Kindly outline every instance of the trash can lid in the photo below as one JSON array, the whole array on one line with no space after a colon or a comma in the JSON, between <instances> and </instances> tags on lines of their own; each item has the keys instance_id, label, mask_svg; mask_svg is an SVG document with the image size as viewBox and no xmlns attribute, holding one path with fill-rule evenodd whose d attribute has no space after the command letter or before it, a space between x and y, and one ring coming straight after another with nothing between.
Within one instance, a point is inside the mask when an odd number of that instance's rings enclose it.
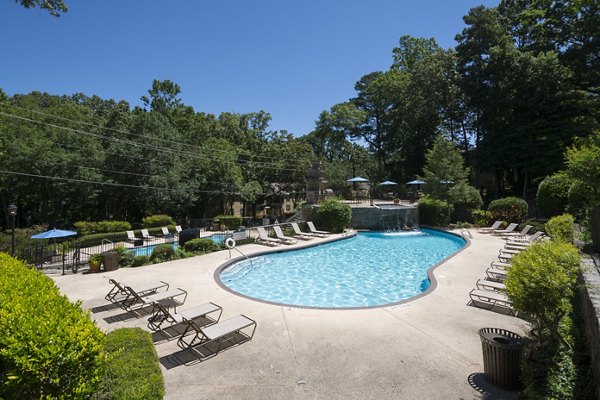
<instances>
[{"instance_id":1,"label":"trash can lid","mask_svg":"<svg viewBox=\"0 0 600 400\"><path fill-rule=\"evenodd\" d=\"M493 345L497 347L510 348L523 346L527 342L521 336L513 332L497 329L490 329L488 330L484 328L479 331L480 339L488 344Z\"/></svg>"}]
</instances>

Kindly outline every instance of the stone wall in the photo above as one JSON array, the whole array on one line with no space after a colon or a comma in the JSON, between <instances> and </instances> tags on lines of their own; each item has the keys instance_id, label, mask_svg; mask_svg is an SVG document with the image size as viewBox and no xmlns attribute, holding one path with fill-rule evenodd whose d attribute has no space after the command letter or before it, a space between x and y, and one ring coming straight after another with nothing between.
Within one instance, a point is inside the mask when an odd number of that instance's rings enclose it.
<instances>
[{"instance_id":1,"label":"stone wall","mask_svg":"<svg viewBox=\"0 0 600 400\"><path fill-rule=\"evenodd\" d=\"M418 226L418 211L416 207L388 208L366 207L354 207L352 210L352 218L351 227L357 229L382 230L401 228L405 226L411 227Z\"/></svg>"},{"instance_id":2,"label":"stone wall","mask_svg":"<svg viewBox=\"0 0 600 400\"><path fill-rule=\"evenodd\" d=\"M593 258L587 258L583 260L584 266L582 277L585 284L580 292L582 312L585 325L586 336L591 355L591 364L593 371L596 390L600 399L600 273L598 260L595 263Z\"/></svg>"}]
</instances>

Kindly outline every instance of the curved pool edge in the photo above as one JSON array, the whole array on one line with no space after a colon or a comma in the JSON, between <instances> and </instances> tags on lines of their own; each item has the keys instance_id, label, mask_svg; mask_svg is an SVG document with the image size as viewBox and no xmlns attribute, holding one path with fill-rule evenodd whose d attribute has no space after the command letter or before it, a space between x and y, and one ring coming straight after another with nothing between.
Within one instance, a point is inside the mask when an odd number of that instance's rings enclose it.
<instances>
[{"instance_id":1,"label":"curved pool edge","mask_svg":"<svg viewBox=\"0 0 600 400\"><path fill-rule=\"evenodd\" d=\"M245 257L237 257L226 262L218 266L213 274L213 277L218 286L228 292L243 298L261 303L277 306L302 309L323 310L366 310L392 307L404 304L418 300L432 293L437 287L438 283L435 277L434 272L437 268L466 249L471 245L471 241L467 238L459 234L438 228L426 226L421 226L424 228L444 233L455 236L465 241L465 245L458 250L427 269L427 277L430 281L430 285L427 290L409 298L395 302L372 306L352 307L328 307L306 306L270 301L249 296L233 290L223 283L220 278L220 274L223 270L231 265L243 260ZM354 229L351 233L337 237L331 238L315 243L307 243L301 247L267 249L248 256L246 258L253 258L268 254L272 254L298 250L319 246L354 237L359 233Z\"/></svg>"}]
</instances>

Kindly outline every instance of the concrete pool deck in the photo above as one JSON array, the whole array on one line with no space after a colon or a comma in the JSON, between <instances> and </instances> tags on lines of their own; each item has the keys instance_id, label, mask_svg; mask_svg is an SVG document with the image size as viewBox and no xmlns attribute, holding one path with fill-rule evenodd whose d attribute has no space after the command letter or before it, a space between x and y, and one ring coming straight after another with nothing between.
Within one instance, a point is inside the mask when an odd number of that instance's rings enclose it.
<instances>
[{"instance_id":1,"label":"concrete pool deck","mask_svg":"<svg viewBox=\"0 0 600 400\"><path fill-rule=\"evenodd\" d=\"M434 270L438 285L433 292L416 300L398 305L365 310L321 310L272 305L243 298L223 289L214 281L213 273L220 265L229 260L228 250L202 256L143 267L92 274L52 276L61 292L73 300L82 300L82 307L91 310L91 316L102 330L107 331L121 327L140 327L147 330L147 317L133 317L120 308L108 306L104 297L111 287L108 283L109 278L131 284L162 280L169 282L172 288L180 287L188 291L187 301L180 311L210 301L223 307L222 320L238 314L244 314L257 321L257 330L252 340L226 350L203 362L197 362L188 350L181 350L175 340L157 342L156 346L164 378L167 399L507 399L516 398L513 393L496 389L485 381L478 329L485 327L499 327L522 334L528 325L523 320L467 305L470 291L478 279L483 279L490 262L496 258L503 242L500 238L478 234L471 228L472 238L470 246ZM249 255L266 250L266 246L252 244L240 248ZM297 247L323 240L317 239L288 247Z\"/></svg>"}]
</instances>

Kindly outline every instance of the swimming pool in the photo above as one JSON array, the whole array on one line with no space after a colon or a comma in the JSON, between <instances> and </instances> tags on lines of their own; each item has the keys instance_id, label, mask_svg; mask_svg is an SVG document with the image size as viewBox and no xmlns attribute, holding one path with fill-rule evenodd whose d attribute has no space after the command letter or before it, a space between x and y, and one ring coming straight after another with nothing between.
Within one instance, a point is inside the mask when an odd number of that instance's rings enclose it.
<instances>
[{"instance_id":1,"label":"swimming pool","mask_svg":"<svg viewBox=\"0 0 600 400\"><path fill-rule=\"evenodd\" d=\"M224 268L218 276L222 284L232 291L254 299L280 304L321 308L355 308L379 306L399 302L421 294L429 288L430 284L427 274L428 269L458 251L466 244L465 240L457 236L437 231L424 229L416 232L385 233L379 232L360 233L352 238L299 250L264 255L230 265Z\"/></svg>"},{"instance_id":2,"label":"swimming pool","mask_svg":"<svg viewBox=\"0 0 600 400\"><path fill-rule=\"evenodd\" d=\"M130 250L135 256L139 256L143 255L147 256L151 256L153 251L157 245L154 245L138 247L131 248ZM227 236L226 234L212 234L214 235L203 237L204 238L212 239L215 243L219 244L223 243ZM176 251L178 247L178 242L176 241L171 244Z\"/></svg>"}]
</instances>

